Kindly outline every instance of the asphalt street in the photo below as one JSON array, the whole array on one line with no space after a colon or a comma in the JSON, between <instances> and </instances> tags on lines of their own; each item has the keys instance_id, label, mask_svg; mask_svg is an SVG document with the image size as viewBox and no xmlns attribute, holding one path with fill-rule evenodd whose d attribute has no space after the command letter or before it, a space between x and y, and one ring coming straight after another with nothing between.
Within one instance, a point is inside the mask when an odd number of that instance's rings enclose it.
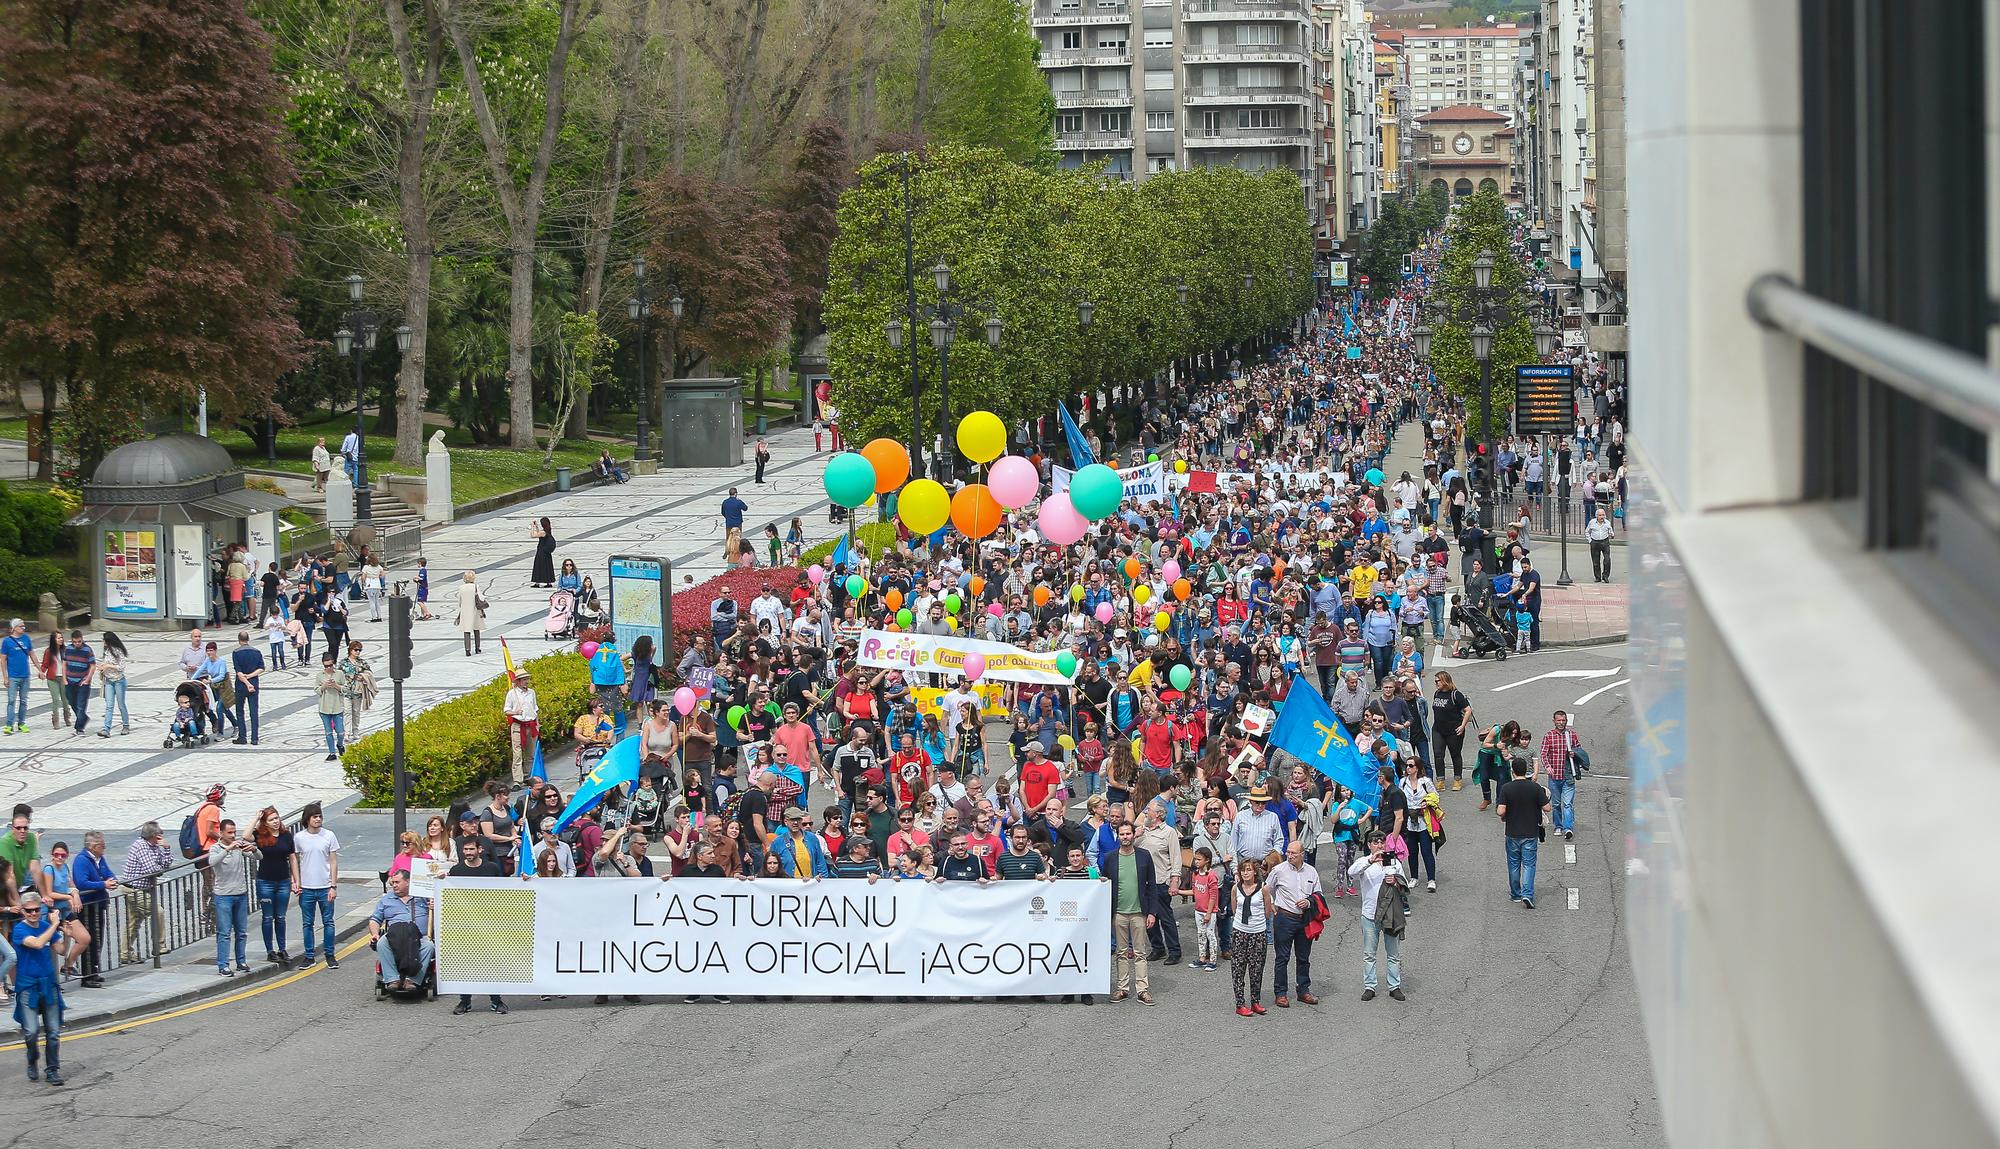
<instances>
[{"instance_id":1,"label":"asphalt street","mask_svg":"<svg viewBox=\"0 0 2000 1149\"><path fill-rule=\"evenodd\" d=\"M1597 768L1580 793L1573 863L1555 838L1543 850L1537 910L1509 903L1498 820L1477 812L1477 787L1446 793L1447 835L1438 893L1419 893L1403 956L1408 1000L1360 1002L1359 909L1347 898L1314 951L1314 989L1324 1001L1247 1020L1234 1016L1227 973L1153 967L1157 1008L1022 1001L899 1003L807 1001L682 1005L677 998L595 1007L586 999L514 1001L512 1016L450 1016L448 1003L374 1002L367 953L231 1002L66 1040L66 1090L27 1083L17 1049L0 1050L0 1147L68 1144L325 1146L552 1145L1162 1145L1655 1147L1664 1145L1621 918L1626 810L1622 646L1563 651L1454 668L1481 722L1517 718L1539 734L1557 706L1576 711Z\"/></svg>"}]
</instances>

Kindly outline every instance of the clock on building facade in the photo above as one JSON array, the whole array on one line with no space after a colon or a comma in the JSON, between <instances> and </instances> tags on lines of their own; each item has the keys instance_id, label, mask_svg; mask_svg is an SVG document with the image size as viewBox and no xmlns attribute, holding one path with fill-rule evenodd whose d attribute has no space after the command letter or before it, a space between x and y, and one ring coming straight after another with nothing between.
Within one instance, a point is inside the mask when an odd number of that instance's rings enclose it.
<instances>
[{"instance_id":1,"label":"clock on building facade","mask_svg":"<svg viewBox=\"0 0 2000 1149\"><path fill-rule=\"evenodd\" d=\"M1472 151L1473 141L1469 135L1462 132L1454 138L1452 145L1454 151L1460 155L1467 155Z\"/></svg>"}]
</instances>

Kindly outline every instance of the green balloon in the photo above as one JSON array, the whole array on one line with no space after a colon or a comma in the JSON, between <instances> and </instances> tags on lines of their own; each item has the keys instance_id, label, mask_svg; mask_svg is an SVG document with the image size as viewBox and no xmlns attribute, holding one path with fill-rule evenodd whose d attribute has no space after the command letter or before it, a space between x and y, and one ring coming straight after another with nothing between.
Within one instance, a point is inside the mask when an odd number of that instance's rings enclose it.
<instances>
[{"instance_id":1,"label":"green balloon","mask_svg":"<svg viewBox=\"0 0 2000 1149\"><path fill-rule=\"evenodd\" d=\"M1169 679L1175 690L1186 691L1190 686L1192 679L1192 673L1189 667L1183 664L1176 664L1169 670Z\"/></svg>"},{"instance_id":2,"label":"green balloon","mask_svg":"<svg viewBox=\"0 0 2000 1149\"><path fill-rule=\"evenodd\" d=\"M857 598L862 596L867 586L866 581L859 575L849 575L845 581L845 589L850 597Z\"/></svg>"},{"instance_id":3,"label":"green balloon","mask_svg":"<svg viewBox=\"0 0 2000 1149\"><path fill-rule=\"evenodd\" d=\"M1122 499L1122 480L1116 471L1104 464L1092 464L1081 469L1072 476L1068 492L1074 509L1090 522L1101 520L1116 512Z\"/></svg>"},{"instance_id":4,"label":"green balloon","mask_svg":"<svg viewBox=\"0 0 2000 1149\"><path fill-rule=\"evenodd\" d=\"M948 593L944 598L944 604L948 613L955 615L960 611L963 605L963 601L957 593Z\"/></svg>"},{"instance_id":5,"label":"green balloon","mask_svg":"<svg viewBox=\"0 0 2000 1149\"><path fill-rule=\"evenodd\" d=\"M1155 463L1160 461L1160 456L1156 453L1149 454L1147 459L1148 463Z\"/></svg>"},{"instance_id":6,"label":"green balloon","mask_svg":"<svg viewBox=\"0 0 2000 1149\"><path fill-rule=\"evenodd\" d=\"M1077 661L1074 654L1066 650L1058 653L1055 660L1057 670L1066 677L1073 677L1077 668Z\"/></svg>"},{"instance_id":7,"label":"green balloon","mask_svg":"<svg viewBox=\"0 0 2000 1149\"><path fill-rule=\"evenodd\" d=\"M909 608L902 608L897 611L896 618L898 625L906 629L912 627L914 622L914 616L912 612Z\"/></svg>"},{"instance_id":8,"label":"green balloon","mask_svg":"<svg viewBox=\"0 0 2000 1149\"><path fill-rule=\"evenodd\" d=\"M726 713L726 718L731 728L740 730L743 721L747 713L746 708L740 705L733 705Z\"/></svg>"},{"instance_id":9,"label":"green balloon","mask_svg":"<svg viewBox=\"0 0 2000 1149\"><path fill-rule=\"evenodd\" d=\"M854 508L866 502L874 493L876 479L873 465L859 453L843 452L830 459L823 475L823 486L831 501L845 508Z\"/></svg>"}]
</instances>

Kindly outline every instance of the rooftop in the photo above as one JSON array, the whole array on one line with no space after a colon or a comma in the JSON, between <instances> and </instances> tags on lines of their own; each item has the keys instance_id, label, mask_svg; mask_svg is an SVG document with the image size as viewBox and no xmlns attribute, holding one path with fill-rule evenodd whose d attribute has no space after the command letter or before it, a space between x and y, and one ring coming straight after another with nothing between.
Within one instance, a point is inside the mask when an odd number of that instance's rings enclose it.
<instances>
[{"instance_id":1,"label":"rooftop","mask_svg":"<svg viewBox=\"0 0 2000 1149\"><path fill-rule=\"evenodd\" d=\"M1417 117L1418 121L1427 123L1444 122L1506 122L1509 117L1486 108L1465 104L1458 104L1437 109Z\"/></svg>"}]
</instances>

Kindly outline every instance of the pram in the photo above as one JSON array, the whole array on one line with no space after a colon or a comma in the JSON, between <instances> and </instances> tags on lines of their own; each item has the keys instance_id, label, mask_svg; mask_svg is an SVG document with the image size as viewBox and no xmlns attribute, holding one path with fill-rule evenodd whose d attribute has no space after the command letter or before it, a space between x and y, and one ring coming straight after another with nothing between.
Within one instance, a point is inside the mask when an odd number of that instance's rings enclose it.
<instances>
[{"instance_id":1,"label":"pram","mask_svg":"<svg viewBox=\"0 0 2000 1149\"><path fill-rule=\"evenodd\" d=\"M576 637L577 632L575 609L576 605L576 594L568 590L557 590L551 594L544 624L545 638L549 641L557 641Z\"/></svg>"},{"instance_id":2,"label":"pram","mask_svg":"<svg viewBox=\"0 0 2000 1149\"><path fill-rule=\"evenodd\" d=\"M1461 596L1452 596L1452 618L1461 631L1461 639L1454 657L1483 657L1495 653L1499 661L1505 661L1513 644L1512 636L1502 631L1500 627L1484 610L1465 607Z\"/></svg>"},{"instance_id":3,"label":"pram","mask_svg":"<svg viewBox=\"0 0 2000 1149\"><path fill-rule=\"evenodd\" d=\"M185 728L173 717L169 717L169 729L163 741L163 749L188 749L209 744L212 739L207 730L207 723L214 713L209 689L205 683L190 679L179 684L175 690L175 710L184 702L194 711L194 716Z\"/></svg>"},{"instance_id":4,"label":"pram","mask_svg":"<svg viewBox=\"0 0 2000 1149\"><path fill-rule=\"evenodd\" d=\"M604 611L593 593L591 597L581 600L575 610L576 623L581 629L600 625L605 621Z\"/></svg>"}]
</instances>

